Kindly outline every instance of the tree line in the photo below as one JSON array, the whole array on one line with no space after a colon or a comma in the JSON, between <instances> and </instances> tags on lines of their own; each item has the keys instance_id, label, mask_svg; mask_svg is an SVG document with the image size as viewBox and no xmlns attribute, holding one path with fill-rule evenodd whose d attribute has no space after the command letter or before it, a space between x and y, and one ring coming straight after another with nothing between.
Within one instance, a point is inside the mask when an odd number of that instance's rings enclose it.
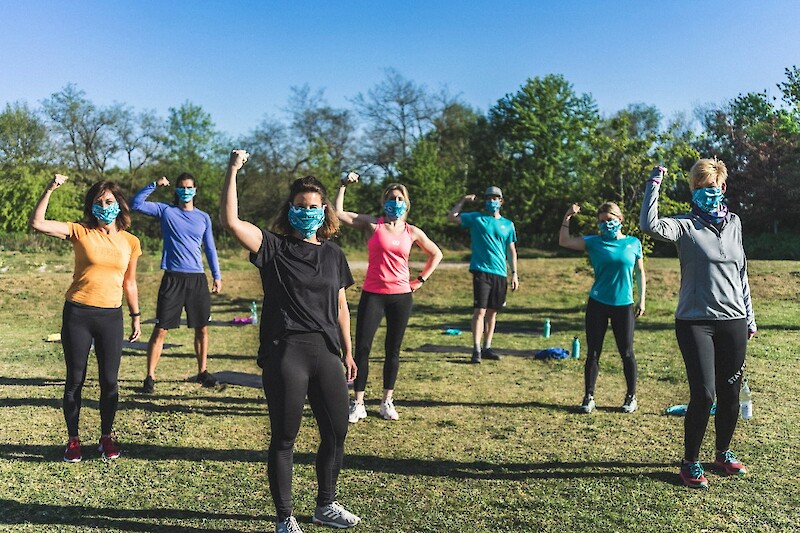
<instances>
[{"instance_id":1,"label":"tree line","mask_svg":"<svg viewBox=\"0 0 800 533\"><path fill-rule=\"evenodd\" d=\"M448 246L466 244L467 233L446 223L447 210L464 194L481 192L489 185L501 186L505 196L504 215L515 221L521 246L554 247L562 214L572 201L584 205L576 230L588 234L596 231L593 209L605 201L617 201L630 223L625 229L635 235L644 177L655 163L669 168L661 205L666 214L686 212L690 198L686 173L697 158L717 156L729 169L728 206L742 216L750 256L800 257L800 241L793 238L800 225L792 211L800 193L800 70L795 66L785 69L785 80L776 84L779 98L765 91L740 94L723 103L705 106L665 119L655 106L637 103L604 117L590 94L579 94L563 76L554 74L528 79L514 92L505 95L484 114L445 90L434 91L388 68L381 82L351 98L347 109L329 105L322 90L315 91L306 86L293 88L282 117L267 116L248 133L235 140L218 130L210 114L190 101L169 109L167 117L121 104L98 106L71 83L33 107L24 102L7 103L0 115L0 235L8 242L11 235L26 232L29 212L54 170L74 178L51 202L49 216L65 219L80 219L82 196L88 185L102 178L119 182L130 194L162 175L172 178L190 171L199 183L197 206L212 213L216 211L228 153L235 146L253 154L239 181L242 217L264 227L285 199L291 180L309 173L318 177L333 195L343 173L353 170L362 174L362 184L348 189L347 210L379 214L384 185L397 181L409 186L412 206L408 220L422 227L434 240ZM141 216L134 227L137 235L158 239L159 226ZM347 243L360 242L361 236L346 231L341 238ZM160 192L156 199L170 201L168 192Z\"/></svg>"}]
</instances>

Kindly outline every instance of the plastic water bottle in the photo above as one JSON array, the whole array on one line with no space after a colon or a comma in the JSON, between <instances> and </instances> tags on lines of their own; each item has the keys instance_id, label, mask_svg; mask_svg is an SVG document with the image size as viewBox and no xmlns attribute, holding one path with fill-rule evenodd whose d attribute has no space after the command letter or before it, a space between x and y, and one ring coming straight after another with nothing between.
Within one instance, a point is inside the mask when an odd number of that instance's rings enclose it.
<instances>
[{"instance_id":1,"label":"plastic water bottle","mask_svg":"<svg viewBox=\"0 0 800 533\"><path fill-rule=\"evenodd\" d=\"M546 319L544 323L543 330L543 337L545 338L549 338L551 333L551 326L550 319Z\"/></svg>"},{"instance_id":2,"label":"plastic water bottle","mask_svg":"<svg viewBox=\"0 0 800 533\"><path fill-rule=\"evenodd\" d=\"M746 377L743 381L742 388L740 394L740 410L741 418L746 420L751 419L753 414L752 394Z\"/></svg>"},{"instance_id":3,"label":"plastic water bottle","mask_svg":"<svg viewBox=\"0 0 800 533\"><path fill-rule=\"evenodd\" d=\"M579 359L580 357L580 343L579 339L576 335L573 339L571 355L573 359Z\"/></svg>"},{"instance_id":4,"label":"plastic water bottle","mask_svg":"<svg viewBox=\"0 0 800 533\"><path fill-rule=\"evenodd\" d=\"M258 322L257 305L255 301L252 301L250 307L250 316L251 324L257 324Z\"/></svg>"}]
</instances>

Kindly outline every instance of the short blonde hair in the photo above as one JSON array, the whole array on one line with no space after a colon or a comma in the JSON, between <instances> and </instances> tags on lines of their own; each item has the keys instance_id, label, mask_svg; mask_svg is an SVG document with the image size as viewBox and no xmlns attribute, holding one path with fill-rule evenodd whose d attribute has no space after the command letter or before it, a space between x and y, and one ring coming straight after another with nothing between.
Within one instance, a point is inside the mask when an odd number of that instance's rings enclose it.
<instances>
[{"instance_id":1,"label":"short blonde hair","mask_svg":"<svg viewBox=\"0 0 800 533\"><path fill-rule=\"evenodd\" d=\"M725 163L715 157L712 159L700 159L691 167L689 175L689 186L692 191L698 188L711 187L713 186L720 187L726 182L728 173Z\"/></svg>"},{"instance_id":2,"label":"short blonde hair","mask_svg":"<svg viewBox=\"0 0 800 533\"><path fill-rule=\"evenodd\" d=\"M599 207L598 212L598 216L603 213L607 213L611 215L616 216L620 221L624 221L624 217L620 208L616 203L612 202L605 202Z\"/></svg>"}]
</instances>

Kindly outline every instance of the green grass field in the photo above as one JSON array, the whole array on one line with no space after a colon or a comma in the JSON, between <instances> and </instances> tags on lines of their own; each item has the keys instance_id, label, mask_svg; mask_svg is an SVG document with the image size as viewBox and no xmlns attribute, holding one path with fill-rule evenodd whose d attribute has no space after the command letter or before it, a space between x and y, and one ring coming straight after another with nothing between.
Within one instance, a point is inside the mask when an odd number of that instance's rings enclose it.
<instances>
[{"instance_id":1,"label":"green grass field","mask_svg":"<svg viewBox=\"0 0 800 533\"><path fill-rule=\"evenodd\" d=\"M689 400L683 365L674 337L673 318L678 286L678 264L674 259L649 259L647 315L637 322L635 345L639 368L639 411L629 416L618 412L625 392L621 363L608 334L597 391L598 410L588 417L574 411L582 396L583 360L538 361L520 354L478 366L466 365L470 350L471 278L465 267L441 268L415 296L415 309L405 340L395 402L402 419L390 423L377 416L382 361L383 329L376 338L367 393L368 419L350 427L338 500L364 519L355 532L796 531L800 518L799 419L800 377L797 346L800 335L800 273L791 262L751 262L750 277L760 333L748 348L748 373L754 397L754 419L740 422L732 445L751 473L739 479L709 474L710 491L691 491L678 484L677 468L682 452L682 418L663 415L663 408ZM156 395L138 393L145 370L145 353L125 349L120 374L120 405L115 428L124 456L106 463L90 445L99 435L97 368L91 364L83 396L81 431L85 445L83 462L71 465L60 461L67 435L60 406L64 372L61 345L42 341L59 330L63 296L71 277L71 257L0 252L0 525L0 530L168 532L189 531L273 531L274 514L266 479L266 448L270 434L262 390L233 385L207 390L185 380L196 372L190 330L171 331L166 341L182 345L166 351L158 369ZM521 286L499 318L494 347L528 352L552 346L569 347L574 334L583 337L583 306L592 277L584 258L526 259L520 263ZM241 254L223 258L224 292L213 299L213 320L224 321L247 314L248 302L262 298L258 275ZM256 373L257 328L216 326L212 328L210 369ZM296 445L294 483L295 510L306 532L323 531L310 523L316 488L313 460L319 438L309 409ZM139 290L144 319L153 317L160 274L156 255L140 260ZM713 460L713 422L703 444L703 459ZM549 317L554 335L542 339L540 326ZM359 297L359 285L348 291L353 312ZM425 345L450 346L440 353L418 350ZM442 335L446 327L462 328L462 336ZM153 327L145 324L144 341Z\"/></svg>"}]
</instances>

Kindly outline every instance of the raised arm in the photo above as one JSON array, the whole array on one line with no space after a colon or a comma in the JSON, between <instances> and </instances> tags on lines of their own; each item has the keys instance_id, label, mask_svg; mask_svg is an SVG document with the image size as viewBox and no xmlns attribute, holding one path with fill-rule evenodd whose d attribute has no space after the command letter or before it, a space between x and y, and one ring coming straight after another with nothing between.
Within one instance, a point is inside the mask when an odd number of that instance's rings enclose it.
<instances>
[{"instance_id":1,"label":"raised arm","mask_svg":"<svg viewBox=\"0 0 800 533\"><path fill-rule=\"evenodd\" d=\"M566 248L577 251L585 251L586 248L585 241L582 237L571 237L569 229L571 218L580 211L581 207L577 204L572 204L565 213L559 233L559 245Z\"/></svg>"},{"instance_id":2,"label":"raised arm","mask_svg":"<svg viewBox=\"0 0 800 533\"><path fill-rule=\"evenodd\" d=\"M635 316L637 317L642 316L645 312L646 282L646 278L643 263L643 258L637 258L634 272L637 279L638 295L637 303L635 311Z\"/></svg>"},{"instance_id":3,"label":"raised arm","mask_svg":"<svg viewBox=\"0 0 800 533\"><path fill-rule=\"evenodd\" d=\"M346 225L364 229L370 227L374 228L377 223L377 218L373 216L346 211L344 209L344 197L347 186L357 182L360 176L354 172L350 172L345 179L342 180L335 199L335 206L336 214L340 221Z\"/></svg>"},{"instance_id":4,"label":"raised arm","mask_svg":"<svg viewBox=\"0 0 800 533\"><path fill-rule=\"evenodd\" d=\"M442 259L443 255L439 247L431 240L427 236L422 230L415 226L410 226L413 240L428 256L426 263L419 276L425 281L415 279L410 282L412 292L418 290L421 286L432 274L438 266Z\"/></svg>"},{"instance_id":5,"label":"raised arm","mask_svg":"<svg viewBox=\"0 0 800 533\"><path fill-rule=\"evenodd\" d=\"M461 219L460 215L466 201L470 202L475 201L477 195L471 194L463 197L456 203L447 216L447 220L451 223L461 225Z\"/></svg>"},{"instance_id":6,"label":"raised arm","mask_svg":"<svg viewBox=\"0 0 800 533\"><path fill-rule=\"evenodd\" d=\"M149 202L145 200L156 190L156 187L160 186L164 187L169 186L169 182L167 178L162 176L162 177L152 183L148 184L139 191L134 196L131 201L131 209L142 213L146 215L155 217L160 215L160 211L159 204L155 202Z\"/></svg>"},{"instance_id":7,"label":"raised arm","mask_svg":"<svg viewBox=\"0 0 800 533\"><path fill-rule=\"evenodd\" d=\"M220 219L223 227L237 239L244 248L253 253L259 252L263 237L259 228L251 223L241 220L238 213L238 200L236 184L236 175L238 171L248 159L249 155L245 150L233 150L231 153L221 196Z\"/></svg>"},{"instance_id":8,"label":"raised arm","mask_svg":"<svg viewBox=\"0 0 800 533\"><path fill-rule=\"evenodd\" d=\"M55 174L53 178L40 197L33 211L29 220L30 227L39 232L63 239L69 238L69 225L64 222L52 220L47 220L45 217L51 194L67 180L67 176Z\"/></svg>"},{"instance_id":9,"label":"raised arm","mask_svg":"<svg viewBox=\"0 0 800 533\"><path fill-rule=\"evenodd\" d=\"M668 242L676 242L679 238L682 232L680 224L675 220L671 218L659 218L658 213L658 201L661 181L666 176L667 170L663 167L654 167L646 183L645 192L640 214L640 228L647 234L656 239Z\"/></svg>"}]
</instances>

